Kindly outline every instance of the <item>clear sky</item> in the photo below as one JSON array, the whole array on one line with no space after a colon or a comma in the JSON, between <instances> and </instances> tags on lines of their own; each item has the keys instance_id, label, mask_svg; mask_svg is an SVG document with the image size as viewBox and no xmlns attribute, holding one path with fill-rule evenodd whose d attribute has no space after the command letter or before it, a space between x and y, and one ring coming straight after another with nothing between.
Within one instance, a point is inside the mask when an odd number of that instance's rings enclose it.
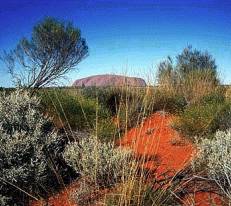
<instances>
[{"instance_id":1,"label":"clear sky","mask_svg":"<svg viewBox=\"0 0 231 206\"><path fill-rule=\"evenodd\" d=\"M183 48L190 44L195 48L209 51L216 59L221 78L227 84L231 83L231 0L124 0L16 0L0 0L0 50L7 50L15 47L18 41L23 37L30 37L33 26L35 24L45 16L51 16L59 19L72 21L74 25L80 28L82 32L82 36L86 38L90 51L90 55L82 62L78 66L78 70L72 72L68 75L69 79L65 84L71 84L75 79L95 74L112 73L125 73L127 70L129 75L135 75L146 78L146 74L151 71L155 72L155 66L168 55L174 56L181 52ZM0 62L0 86L10 86L11 82L3 65Z\"/></svg>"}]
</instances>

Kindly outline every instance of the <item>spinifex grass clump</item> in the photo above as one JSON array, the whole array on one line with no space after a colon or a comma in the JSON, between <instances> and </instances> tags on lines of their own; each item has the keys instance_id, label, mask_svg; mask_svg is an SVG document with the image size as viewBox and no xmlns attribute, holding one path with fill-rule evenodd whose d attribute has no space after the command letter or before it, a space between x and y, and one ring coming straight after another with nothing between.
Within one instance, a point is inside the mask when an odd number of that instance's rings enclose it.
<instances>
[{"instance_id":1,"label":"spinifex grass clump","mask_svg":"<svg viewBox=\"0 0 231 206\"><path fill-rule=\"evenodd\" d=\"M32 97L26 92L19 90L17 90L9 95L1 94L0 99L0 184L0 195L2 196L1 201L6 201L9 205L18 204L23 204L30 198L46 194L49 190L51 185L55 183L53 176L54 175L51 169L52 166L49 162L53 150L57 149L55 146L58 140L57 134L52 128L48 119L43 116L39 109L40 102L37 97Z\"/></svg>"},{"instance_id":2,"label":"spinifex grass clump","mask_svg":"<svg viewBox=\"0 0 231 206\"><path fill-rule=\"evenodd\" d=\"M166 90L160 87L161 88L156 88L154 93L153 94L152 100L150 103L150 107L152 107L152 110L153 112L158 111L163 111L161 110L168 112L172 114L178 114L178 113L183 111L185 108L187 104L187 103L183 95L180 95L171 91Z\"/></svg>"},{"instance_id":3,"label":"spinifex grass clump","mask_svg":"<svg viewBox=\"0 0 231 206\"><path fill-rule=\"evenodd\" d=\"M113 191L112 193L106 195L104 200L104 204L107 206L172 206L170 205L179 206L180 204L178 203L177 196L176 194L177 190L181 190L178 183L177 187L174 182L170 183L173 185L169 186L165 185L166 186L154 186L153 182L155 182L156 181L152 180L148 182L145 178L146 177L133 177L127 181L117 185L117 186Z\"/></svg>"},{"instance_id":4,"label":"spinifex grass clump","mask_svg":"<svg viewBox=\"0 0 231 206\"><path fill-rule=\"evenodd\" d=\"M88 128L92 127L95 122L96 110L96 101L87 99L82 97L78 95L69 94L68 90L60 89L52 89L50 90L45 90L41 93L42 105L44 106L44 110L52 117L57 127L60 128L64 127L67 129L72 129L72 130Z\"/></svg>"},{"instance_id":5,"label":"spinifex grass clump","mask_svg":"<svg viewBox=\"0 0 231 206\"><path fill-rule=\"evenodd\" d=\"M98 99L100 105L107 108L110 112L118 120L118 128L121 133L125 132L125 130L133 127L137 125L141 120L142 122L142 117L146 116L151 111L147 109L147 104L145 103L146 95L146 88L138 88L130 87L125 85L121 87L114 87L94 88L96 87L82 89L82 93L85 97L93 99Z\"/></svg>"}]
</instances>

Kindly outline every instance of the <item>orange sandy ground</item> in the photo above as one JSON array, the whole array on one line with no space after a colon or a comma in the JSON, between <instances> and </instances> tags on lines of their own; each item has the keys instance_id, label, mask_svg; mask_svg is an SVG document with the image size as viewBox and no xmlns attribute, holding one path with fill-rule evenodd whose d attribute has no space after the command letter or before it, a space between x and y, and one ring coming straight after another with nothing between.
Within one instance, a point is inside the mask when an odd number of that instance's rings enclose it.
<instances>
[{"instance_id":1,"label":"orange sandy ground","mask_svg":"<svg viewBox=\"0 0 231 206\"><path fill-rule=\"evenodd\" d=\"M71 199L71 194L76 190L77 186L75 183L73 184L72 184L56 195L53 196L49 198L49 206L77 206ZM31 206L43 206L46 204L44 204L45 202L41 200L39 201L33 201L31 204Z\"/></svg>"},{"instance_id":2,"label":"orange sandy ground","mask_svg":"<svg viewBox=\"0 0 231 206\"><path fill-rule=\"evenodd\" d=\"M155 159L146 162L144 166L148 169L157 169L156 172L157 178L161 178L161 174L168 173L173 175L182 170L189 162L193 155L195 151L194 147L187 141L182 139L176 131L172 129L170 125L172 118L171 116L160 112L154 114L144 121L144 123L138 128L133 128L124 136L120 142L121 146L126 146L130 148L139 156L145 156L148 160L148 158Z\"/></svg>"},{"instance_id":3,"label":"orange sandy ground","mask_svg":"<svg viewBox=\"0 0 231 206\"><path fill-rule=\"evenodd\" d=\"M119 143L123 146L131 148L138 156L145 156L147 159L151 158L151 161L145 162L144 167L150 170L155 170L155 174L157 179L165 178L166 174L171 177L172 177L185 168L190 162L196 153L196 149L191 142L180 136L178 132L171 127L171 123L174 117L162 112L157 112L145 120L143 124L140 127L131 129L122 139ZM201 192L185 197L182 204L186 206L207 206L214 205L218 206L223 204L222 203L219 196L205 192Z\"/></svg>"},{"instance_id":4,"label":"orange sandy ground","mask_svg":"<svg viewBox=\"0 0 231 206\"><path fill-rule=\"evenodd\" d=\"M140 127L131 129L120 141L120 145L124 147L128 147L134 151L136 155L141 156L150 157L149 161L145 162L144 167L150 170L156 169L156 177L161 178L163 173L167 173L169 176L173 176L183 169L188 165L195 154L196 150L192 144L188 141L182 138L175 130L171 128L170 124L173 118L172 116L165 114L161 112L158 112L146 119ZM196 193L192 196L185 197L183 205L206 206L212 205L211 201L216 203L216 205L221 205L220 197L207 193L201 193ZM76 186L72 185L62 192L50 198L49 202L51 206L77 206L69 200L68 200L72 190L74 190ZM31 205L34 206L41 206L41 202L37 202Z\"/></svg>"}]
</instances>

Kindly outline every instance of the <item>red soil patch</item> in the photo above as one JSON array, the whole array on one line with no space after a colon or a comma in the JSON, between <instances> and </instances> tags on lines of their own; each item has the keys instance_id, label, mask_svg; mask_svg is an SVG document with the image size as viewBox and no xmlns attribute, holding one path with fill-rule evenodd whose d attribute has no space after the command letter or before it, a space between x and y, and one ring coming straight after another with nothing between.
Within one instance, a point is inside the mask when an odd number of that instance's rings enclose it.
<instances>
[{"instance_id":1,"label":"red soil patch","mask_svg":"<svg viewBox=\"0 0 231 206\"><path fill-rule=\"evenodd\" d=\"M71 199L71 194L76 190L77 186L77 184L75 183L73 184L72 184L59 193L49 198L49 206L77 206ZM44 206L45 201L39 200L41 201L35 201L31 203L31 206Z\"/></svg>"},{"instance_id":2,"label":"red soil patch","mask_svg":"<svg viewBox=\"0 0 231 206\"><path fill-rule=\"evenodd\" d=\"M185 167L190 161L196 150L190 142L182 138L170 125L173 117L164 113L159 112L154 114L147 119L143 123L139 128L133 128L124 136L120 142L121 145L130 148L134 151L136 155L140 156L144 156L148 159L155 156L158 161L147 161L144 165L145 168L153 170L153 169L157 169L156 174L159 176L164 173L170 173L173 175L185 168Z\"/></svg>"},{"instance_id":3,"label":"red soil patch","mask_svg":"<svg viewBox=\"0 0 231 206\"><path fill-rule=\"evenodd\" d=\"M194 194L188 195L188 196L184 198L183 202L185 206L192 206L190 205L197 206L218 206L225 205L225 203L221 198L219 195L207 192L197 192Z\"/></svg>"},{"instance_id":4,"label":"red soil patch","mask_svg":"<svg viewBox=\"0 0 231 206\"><path fill-rule=\"evenodd\" d=\"M142 166L150 170L155 170L155 175L157 179L166 178L166 173L168 177L172 177L185 168L190 162L196 153L196 149L191 142L180 136L180 134L171 127L171 123L174 117L165 113L158 112L146 119L140 127L131 129L119 142L121 146L128 147L133 150L136 155L140 157L144 156L147 160ZM214 194L209 193L205 192L199 192L195 193L193 197L189 195L183 199L183 205L205 206L214 205L215 202L217 206L222 205L220 197Z\"/></svg>"}]
</instances>

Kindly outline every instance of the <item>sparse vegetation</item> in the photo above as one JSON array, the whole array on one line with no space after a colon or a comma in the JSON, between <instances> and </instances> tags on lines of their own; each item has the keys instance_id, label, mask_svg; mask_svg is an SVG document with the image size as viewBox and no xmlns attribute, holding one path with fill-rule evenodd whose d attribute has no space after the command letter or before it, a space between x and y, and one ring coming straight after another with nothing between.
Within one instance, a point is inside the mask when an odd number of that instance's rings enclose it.
<instances>
[{"instance_id":1,"label":"sparse vegetation","mask_svg":"<svg viewBox=\"0 0 231 206\"><path fill-rule=\"evenodd\" d=\"M194 51L191 46L184 49L183 52L176 57L176 62L173 61L171 57L167 57L169 58L163 62L161 62L158 68L158 82L160 86L164 91L171 92L176 95L183 96L188 104L195 103L204 96L214 91L219 84L219 81L217 73L217 67L214 58L207 52L202 52L198 50L194 49Z\"/></svg>"},{"instance_id":2,"label":"sparse vegetation","mask_svg":"<svg viewBox=\"0 0 231 206\"><path fill-rule=\"evenodd\" d=\"M107 141L114 139L119 135L114 124L112 120L112 116L109 110L103 105L98 103L97 98L91 98L83 96L77 89L71 92L67 90L57 89L53 89L51 90L42 90L40 93L41 97L41 101L44 112L50 116L53 120L57 128L64 129L69 132L77 130L86 131L90 132L98 137Z\"/></svg>"},{"instance_id":3,"label":"sparse vegetation","mask_svg":"<svg viewBox=\"0 0 231 206\"><path fill-rule=\"evenodd\" d=\"M199 103L193 104L188 106L179 116L174 122L173 127L176 128L184 134L189 137L210 135L214 133L218 130L227 130L230 126L230 117L231 105L229 101L226 101L223 95L219 93L214 93L203 97Z\"/></svg>"},{"instance_id":4,"label":"sparse vegetation","mask_svg":"<svg viewBox=\"0 0 231 206\"><path fill-rule=\"evenodd\" d=\"M104 201L107 206L146 206L148 205L153 206L157 206L161 205L166 206L178 206L176 195L174 194L176 189L173 185L173 183L171 187L167 187L164 189L161 187L154 187L153 183L148 182L143 179L145 178L140 178L136 179L133 179L121 184L117 185L114 192L111 194L106 195L105 199Z\"/></svg>"}]
</instances>

